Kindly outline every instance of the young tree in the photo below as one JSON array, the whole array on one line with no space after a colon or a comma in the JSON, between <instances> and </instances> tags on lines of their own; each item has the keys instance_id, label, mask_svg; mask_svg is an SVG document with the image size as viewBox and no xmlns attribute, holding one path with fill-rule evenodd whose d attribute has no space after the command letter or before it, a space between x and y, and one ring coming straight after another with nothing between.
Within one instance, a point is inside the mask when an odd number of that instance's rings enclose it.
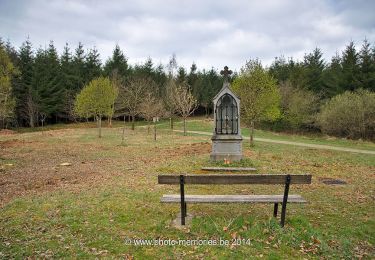
<instances>
[{"instance_id":1,"label":"young tree","mask_svg":"<svg viewBox=\"0 0 375 260\"><path fill-rule=\"evenodd\" d=\"M175 102L177 111L183 118L184 137L185 135L186 137L186 119L194 112L198 105L197 101L191 92L188 85L186 84L179 84L181 85L177 85L177 87L175 91Z\"/></svg>"},{"instance_id":2,"label":"young tree","mask_svg":"<svg viewBox=\"0 0 375 260\"><path fill-rule=\"evenodd\" d=\"M132 130L136 129L135 128L135 117L140 114L140 107L147 89L152 85L155 85L155 82L148 78L138 77L134 77L125 84L121 86L120 91L119 97L119 101L121 108L125 108L128 112L132 119Z\"/></svg>"},{"instance_id":3,"label":"young tree","mask_svg":"<svg viewBox=\"0 0 375 260\"><path fill-rule=\"evenodd\" d=\"M313 92L299 87L295 87L290 84L288 80L278 85L280 86L281 102L281 106L283 114L283 120L287 122L290 127L294 130L304 127L308 128L313 126L315 119L317 113L319 108L319 100L317 95Z\"/></svg>"},{"instance_id":4,"label":"young tree","mask_svg":"<svg viewBox=\"0 0 375 260\"><path fill-rule=\"evenodd\" d=\"M98 131L99 139L101 136L101 122L103 117L111 115L112 111L112 106L114 101L117 97L117 94L109 79L104 77L100 77L93 80L88 84L82 90L77 96L75 104L75 112L80 116L85 117L90 116L94 116L97 121L98 125Z\"/></svg>"},{"instance_id":5,"label":"young tree","mask_svg":"<svg viewBox=\"0 0 375 260\"><path fill-rule=\"evenodd\" d=\"M148 134L150 130L150 125L151 121L155 118L161 117L165 114L165 110L163 104L161 100L157 98L155 94L151 92L147 92L145 95L140 107L140 114L148 123ZM156 123L154 120L154 140L156 140Z\"/></svg>"},{"instance_id":6,"label":"young tree","mask_svg":"<svg viewBox=\"0 0 375 260\"><path fill-rule=\"evenodd\" d=\"M14 113L15 104L15 100L12 95L12 90L11 79L17 72L3 46L0 46L0 113L1 127L6 128L7 121L13 117Z\"/></svg>"},{"instance_id":7,"label":"young tree","mask_svg":"<svg viewBox=\"0 0 375 260\"><path fill-rule=\"evenodd\" d=\"M111 74L110 77L111 82L114 90L115 91L116 99L113 100L112 109L110 114L108 117L108 123L111 128L112 126L112 119L115 113L116 106L116 102L119 92L119 90L122 84L122 80L120 75L119 74L117 69L114 69Z\"/></svg>"},{"instance_id":8,"label":"young tree","mask_svg":"<svg viewBox=\"0 0 375 260\"><path fill-rule=\"evenodd\" d=\"M276 85L276 80L268 73L264 70L261 64L258 60L252 60L247 62L245 66L241 70L241 74L233 81L232 87L234 91L241 99L241 104L242 120L250 125L250 144L253 145L254 124L262 120L268 120L272 121L278 118L280 115L279 102L280 104L280 95Z\"/></svg>"},{"instance_id":9,"label":"young tree","mask_svg":"<svg viewBox=\"0 0 375 260\"><path fill-rule=\"evenodd\" d=\"M164 101L164 105L167 111L167 115L170 119L170 128L173 132L174 124L174 117L177 112L177 105L176 101L177 91L177 86L175 81L173 78L169 78L166 83L165 89L165 93L163 101Z\"/></svg>"}]
</instances>

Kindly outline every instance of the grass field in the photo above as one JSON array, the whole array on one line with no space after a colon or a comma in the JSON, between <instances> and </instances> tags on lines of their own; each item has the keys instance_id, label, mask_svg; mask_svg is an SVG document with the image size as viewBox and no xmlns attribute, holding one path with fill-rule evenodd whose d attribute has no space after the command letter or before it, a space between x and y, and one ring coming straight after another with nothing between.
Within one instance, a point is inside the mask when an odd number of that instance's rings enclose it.
<instances>
[{"instance_id":1,"label":"grass field","mask_svg":"<svg viewBox=\"0 0 375 260\"><path fill-rule=\"evenodd\" d=\"M0 136L0 258L78 258L110 257L131 259L160 258L166 259L185 258L200 259L204 258L225 259L264 258L268 259L305 258L365 258L370 259L375 257L375 156L371 155L297 147L293 146L258 142L251 148L244 142L245 163L256 167L259 173L310 173L314 176L312 185L292 185L290 192L300 194L310 202L305 205L288 205L286 226L283 230L272 217L272 205L257 204L245 205L230 204L222 205L188 205L189 210L194 216L191 227L180 230L169 225L179 212L179 206L159 203L162 194L178 192L178 187L157 185L157 174L162 173L199 172L202 166L212 165L209 161L211 145L209 136L192 135L184 136L180 133L172 133L168 128L168 122L163 122L158 127L158 139L155 143L145 127L138 127L134 132L127 128L125 143L121 144L121 123L115 123L113 128L103 128L103 138L98 139L96 129L88 127L93 124L81 124L65 126L55 126L53 130L4 134ZM228 246L138 246L125 244L127 239L193 239L220 240L244 239L250 243ZM221 186L188 186L186 192L190 194L265 194L282 193L284 187L254 186ZM374 143L317 137L307 137L256 131L257 137L350 147L360 149L375 150ZM206 120L193 120L188 122L189 130L212 131L210 122ZM346 185L328 185L321 182L328 178L344 180ZM176 122L176 128L181 128L181 122Z\"/></svg>"}]
</instances>

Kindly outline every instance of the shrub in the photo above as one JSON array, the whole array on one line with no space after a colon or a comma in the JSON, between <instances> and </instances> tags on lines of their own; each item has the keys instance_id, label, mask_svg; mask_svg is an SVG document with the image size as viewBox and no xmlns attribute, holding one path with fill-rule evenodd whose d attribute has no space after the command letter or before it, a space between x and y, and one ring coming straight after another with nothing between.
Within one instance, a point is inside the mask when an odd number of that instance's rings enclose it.
<instances>
[{"instance_id":1,"label":"shrub","mask_svg":"<svg viewBox=\"0 0 375 260\"><path fill-rule=\"evenodd\" d=\"M285 82L280 85L281 105L283 116L282 120L292 129L295 130L305 128L311 128L314 124L319 106L319 99L313 92L300 88L292 86L289 82Z\"/></svg>"},{"instance_id":2,"label":"shrub","mask_svg":"<svg viewBox=\"0 0 375 260\"><path fill-rule=\"evenodd\" d=\"M350 92L348 91L342 94L336 96L322 106L317 122L323 133L354 139L360 138L374 140L375 138L375 93L365 90L361 90L354 92Z\"/></svg>"}]
</instances>

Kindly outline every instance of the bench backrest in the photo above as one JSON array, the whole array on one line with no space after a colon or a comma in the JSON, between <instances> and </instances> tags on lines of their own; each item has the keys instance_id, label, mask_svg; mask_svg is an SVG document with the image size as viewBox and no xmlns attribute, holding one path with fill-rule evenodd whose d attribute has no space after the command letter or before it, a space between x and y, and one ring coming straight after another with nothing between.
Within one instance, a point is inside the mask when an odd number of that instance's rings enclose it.
<instances>
[{"instance_id":1,"label":"bench backrest","mask_svg":"<svg viewBox=\"0 0 375 260\"><path fill-rule=\"evenodd\" d=\"M184 184L285 184L287 181L287 176L290 176L290 184L310 184L312 176L308 174L300 175L302 174L207 174L203 175L197 174L185 174L187 175L182 175ZM181 184L181 175L158 175L158 184Z\"/></svg>"}]
</instances>

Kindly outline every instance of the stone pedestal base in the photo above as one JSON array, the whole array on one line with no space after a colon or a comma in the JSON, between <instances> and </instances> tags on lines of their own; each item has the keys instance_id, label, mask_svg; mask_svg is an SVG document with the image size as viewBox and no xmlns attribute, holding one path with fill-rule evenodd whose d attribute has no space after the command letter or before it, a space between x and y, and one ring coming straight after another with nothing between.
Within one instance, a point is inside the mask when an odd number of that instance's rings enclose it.
<instances>
[{"instance_id":1,"label":"stone pedestal base","mask_svg":"<svg viewBox=\"0 0 375 260\"><path fill-rule=\"evenodd\" d=\"M224 159L225 158L231 161L238 161L242 159L243 158L242 153L242 136L238 135L214 135L212 138L212 151L210 157L211 161L223 161Z\"/></svg>"}]
</instances>

